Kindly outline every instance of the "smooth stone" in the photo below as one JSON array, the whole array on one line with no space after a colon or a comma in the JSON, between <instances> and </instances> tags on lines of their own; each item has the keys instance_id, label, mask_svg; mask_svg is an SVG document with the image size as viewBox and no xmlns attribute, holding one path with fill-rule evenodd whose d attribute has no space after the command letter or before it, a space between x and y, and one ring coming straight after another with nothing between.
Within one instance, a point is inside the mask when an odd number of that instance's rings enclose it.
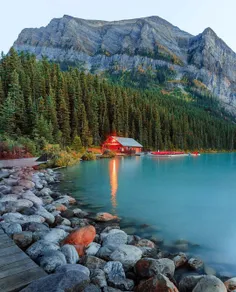
<instances>
[{"instance_id":1,"label":"smooth stone","mask_svg":"<svg viewBox=\"0 0 236 292\"><path fill-rule=\"evenodd\" d=\"M135 246L140 247L144 247L155 248L155 244L151 241L147 239L140 239L135 245Z\"/></svg>"},{"instance_id":2,"label":"smooth stone","mask_svg":"<svg viewBox=\"0 0 236 292\"><path fill-rule=\"evenodd\" d=\"M117 229L119 230L112 229L108 234L103 240L102 245L105 246L107 245L112 246L119 246L127 243L127 235L124 231Z\"/></svg>"},{"instance_id":3,"label":"smooth stone","mask_svg":"<svg viewBox=\"0 0 236 292\"><path fill-rule=\"evenodd\" d=\"M117 247L117 248L110 256L111 260L121 262L126 271L127 270L131 268L132 268L141 257L142 255L142 251L138 248L134 246L128 245L121 245Z\"/></svg>"},{"instance_id":4,"label":"smooth stone","mask_svg":"<svg viewBox=\"0 0 236 292\"><path fill-rule=\"evenodd\" d=\"M1 226L5 232L9 235L11 235L15 233L21 233L22 231L22 226L18 223L9 223L1 222L1 224L0 222Z\"/></svg>"},{"instance_id":5,"label":"smooth stone","mask_svg":"<svg viewBox=\"0 0 236 292\"><path fill-rule=\"evenodd\" d=\"M145 257L156 258L157 253L157 249L156 248L144 247L139 247L139 248L142 252L142 257Z\"/></svg>"},{"instance_id":6,"label":"smooth stone","mask_svg":"<svg viewBox=\"0 0 236 292\"><path fill-rule=\"evenodd\" d=\"M52 273L53 272L59 267L60 267L67 264L66 259L64 254L58 250L49 250L51 251L44 252L42 256L39 260L39 263L42 268L48 273Z\"/></svg>"},{"instance_id":7,"label":"smooth stone","mask_svg":"<svg viewBox=\"0 0 236 292\"><path fill-rule=\"evenodd\" d=\"M193 290L193 292L227 292L227 291L226 287L222 281L214 276L210 275L208 275L199 280L197 284Z\"/></svg>"},{"instance_id":8,"label":"smooth stone","mask_svg":"<svg viewBox=\"0 0 236 292\"><path fill-rule=\"evenodd\" d=\"M236 291L236 277L235 277L233 278L232 278L228 280L225 282L224 281L224 285L226 286L228 292L231 292Z\"/></svg>"},{"instance_id":9,"label":"smooth stone","mask_svg":"<svg viewBox=\"0 0 236 292\"><path fill-rule=\"evenodd\" d=\"M188 275L190 276L186 276L182 278L179 284L179 288L180 292L186 292L193 291L193 290L197 284L203 277L204 276L198 275Z\"/></svg>"},{"instance_id":10,"label":"smooth stone","mask_svg":"<svg viewBox=\"0 0 236 292\"><path fill-rule=\"evenodd\" d=\"M74 229L72 227L65 225L59 225L54 228L56 228L61 229L69 233L73 231Z\"/></svg>"},{"instance_id":11,"label":"smooth stone","mask_svg":"<svg viewBox=\"0 0 236 292\"><path fill-rule=\"evenodd\" d=\"M76 290L81 283L89 283L89 277L83 273L82 273L78 271L74 271L72 274L70 270L68 272L52 274L42 278L33 282L27 287L24 289L20 291L23 292L44 292L48 291L53 292L75 291L79 291L80 290Z\"/></svg>"},{"instance_id":12,"label":"smooth stone","mask_svg":"<svg viewBox=\"0 0 236 292\"><path fill-rule=\"evenodd\" d=\"M77 252L77 251L73 245L72 245L67 244L62 247L61 246L61 251L65 256L67 263L68 264L76 264L79 260L79 256Z\"/></svg>"},{"instance_id":13,"label":"smooth stone","mask_svg":"<svg viewBox=\"0 0 236 292\"><path fill-rule=\"evenodd\" d=\"M82 259L82 261L83 265L87 267L89 270L96 269L103 269L106 263L105 261L97 257L93 256L84 256Z\"/></svg>"},{"instance_id":14,"label":"smooth stone","mask_svg":"<svg viewBox=\"0 0 236 292\"><path fill-rule=\"evenodd\" d=\"M20 233L14 233L13 238L14 242L21 248L25 248L29 246L32 242L33 239L32 232L28 231L24 231Z\"/></svg>"},{"instance_id":15,"label":"smooth stone","mask_svg":"<svg viewBox=\"0 0 236 292\"><path fill-rule=\"evenodd\" d=\"M85 253L88 255L95 256L100 248L101 248L101 245L97 243L93 242L89 244L87 248Z\"/></svg>"},{"instance_id":16,"label":"smooth stone","mask_svg":"<svg viewBox=\"0 0 236 292\"><path fill-rule=\"evenodd\" d=\"M100 287L101 288L103 288L107 286L106 276L104 271L101 269L94 269L92 270L91 271L91 277L90 275L91 281L92 283Z\"/></svg>"},{"instance_id":17,"label":"smooth stone","mask_svg":"<svg viewBox=\"0 0 236 292\"><path fill-rule=\"evenodd\" d=\"M4 195L8 194L13 193L12 188L10 186L2 185L0 187L0 193Z\"/></svg>"},{"instance_id":18,"label":"smooth stone","mask_svg":"<svg viewBox=\"0 0 236 292\"><path fill-rule=\"evenodd\" d=\"M77 208L75 209L73 209L74 216L78 217L79 218L83 218L89 215L90 214L86 212L81 210L82 209Z\"/></svg>"},{"instance_id":19,"label":"smooth stone","mask_svg":"<svg viewBox=\"0 0 236 292\"><path fill-rule=\"evenodd\" d=\"M0 198L0 203L13 201L17 201L19 197L19 195L14 194L10 194L8 195L4 195L4 196Z\"/></svg>"},{"instance_id":20,"label":"smooth stone","mask_svg":"<svg viewBox=\"0 0 236 292\"><path fill-rule=\"evenodd\" d=\"M157 275L147 280L143 282L142 282L136 287L135 292L159 292L157 291L164 292L178 292L178 290L174 284L164 275L160 274Z\"/></svg>"},{"instance_id":21,"label":"smooth stone","mask_svg":"<svg viewBox=\"0 0 236 292\"><path fill-rule=\"evenodd\" d=\"M22 227L23 231L29 231L33 232L38 231L48 231L50 230L48 226L42 223L38 223L34 222L35 223L28 222L30 223L26 223L22 224Z\"/></svg>"},{"instance_id":22,"label":"smooth stone","mask_svg":"<svg viewBox=\"0 0 236 292\"><path fill-rule=\"evenodd\" d=\"M69 219L65 218L62 217L62 220L60 224L63 225L67 226L71 226L71 223Z\"/></svg>"},{"instance_id":23,"label":"smooth stone","mask_svg":"<svg viewBox=\"0 0 236 292\"><path fill-rule=\"evenodd\" d=\"M102 241L104 241L106 237L110 234L111 236L111 234L120 233L120 231L123 235L124 231L121 230L115 226L114 228L112 227L108 227L103 230L100 235L101 242ZM127 237L128 239L128 234Z\"/></svg>"},{"instance_id":24,"label":"smooth stone","mask_svg":"<svg viewBox=\"0 0 236 292\"><path fill-rule=\"evenodd\" d=\"M52 203L54 201L52 197L50 195L46 195L42 197L43 203L43 205L47 205Z\"/></svg>"},{"instance_id":25,"label":"smooth stone","mask_svg":"<svg viewBox=\"0 0 236 292\"><path fill-rule=\"evenodd\" d=\"M58 243L65 239L67 237L68 233L61 229L55 228L53 229L46 234L43 238L43 240L48 241L46 242Z\"/></svg>"},{"instance_id":26,"label":"smooth stone","mask_svg":"<svg viewBox=\"0 0 236 292\"><path fill-rule=\"evenodd\" d=\"M162 259L158 259L158 260L150 258L143 258L138 261L135 265L135 272L139 277L144 278L149 278L154 276L158 274L170 275L173 277L175 270L175 266L173 261L169 259L166 258Z\"/></svg>"},{"instance_id":27,"label":"smooth stone","mask_svg":"<svg viewBox=\"0 0 236 292\"><path fill-rule=\"evenodd\" d=\"M27 189L32 189L36 186L35 185L32 181L23 179L18 181L18 185L22 186Z\"/></svg>"},{"instance_id":28,"label":"smooth stone","mask_svg":"<svg viewBox=\"0 0 236 292\"><path fill-rule=\"evenodd\" d=\"M43 230L41 231L37 231L33 232L33 240L34 242L40 240L44 238L49 231Z\"/></svg>"},{"instance_id":29,"label":"smooth stone","mask_svg":"<svg viewBox=\"0 0 236 292\"><path fill-rule=\"evenodd\" d=\"M36 196L32 191L29 190L25 192L22 196L22 198L26 199L32 202L33 202L33 204L37 206L38 205L40 205L40 207L43 203L42 199Z\"/></svg>"},{"instance_id":30,"label":"smooth stone","mask_svg":"<svg viewBox=\"0 0 236 292\"><path fill-rule=\"evenodd\" d=\"M178 268L186 264L188 260L186 254L184 253L180 253L174 257L173 260L176 268Z\"/></svg>"},{"instance_id":31,"label":"smooth stone","mask_svg":"<svg viewBox=\"0 0 236 292\"><path fill-rule=\"evenodd\" d=\"M98 221L105 222L117 219L119 218L116 216L114 216L108 213L104 212L99 212L98 214L97 212L95 219Z\"/></svg>"},{"instance_id":32,"label":"smooth stone","mask_svg":"<svg viewBox=\"0 0 236 292\"><path fill-rule=\"evenodd\" d=\"M83 292L102 292L102 290L98 287L96 285L91 284L87 285L85 288L84 286Z\"/></svg>"},{"instance_id":33,"label":"smooth stone","mask_svg":"<svg viewBox=\"0 0 236 292\"><path fill-rule=\"evenodd\" d=\"M66 195L62 196L60 196L62 197L58 199L54 202L57 203L63 204L67 205L74 204L76 203L76 201L73 197Z\"/></svg>"},{"instance_id":34,"label":"smooth stone","mask_svg":"<svg viewBox=\"0 0 236 292\"><path fill-rule=\"evenodd\" d=\"M114 262L109 262L105 265L103 270L105 272L108 284L113 287L116 288L123 290L128 290L128 291L132 290L134 286L134 282L132 280L126 279L126 276L122 265L120 262L112 261Z\"/></svg>"},{"instance_id":35,"label":"smooth stone","mask_svg":"<svg viewBox=\"0 0 236 292\"><path fill-rule=\"evenodd\" d=\"M7 179L3 179L3 181L6 185L10 186L14 186L18 185L18 180L16 179L9 178Z\"/></svg>"},{"instance_id":36,"label":"smooth stone","mask_svg":"<svg viewBox=\"0 0 236 292\"><path fill-rule=\"evenodd\" d=\"M52 193L51 189L45 187L41 190L40 190L39 194L42 196L50 196L53 192Z\"/></svg>"},{"instance_id":37,"label":"smooth stone","mask_svg":"<svg viewBox=\"0 0 236 292\"><path fill-rule=\"evenodd\" d=\"M45 219L43 217L36 215L31 215L29 216L23 215L17 212L13 213L7 213L2 216L5 222L8 223L17 223L21 224L28 223L36 222L37 223L41 223L45 222Z\"/></svg>"},{"instance_id":38,"label":"smooth stone","mask_svg":"<svg viewBox=\"0 0 236 292\"><path fill-rule=\"evenodd\" d=\"M50 213L42 206L38 206L37 209L35 206L35 214L40 216L44 217L47 223L52 224L55 222L55 217Z\"/></svg>"},{"instance_id":39,"label":"smooth stone","mask_svg":"<svg viewBox=\"0 0 236 292\"><path fill-rule=\"evenodd\" d=\"M80 219L76 217L74 217L70 219L71 225L73 227L78 227L76 228L80 227L84 227L88 225L89 225L89 221L86 219Z\"/></svg>"},{"instance_id":40,"label":"smooth stone","mask_svg":"<svg viewBox=\"0 0 236 292\"><path fill-rule=\"evenodd\" d=\"M117 246L113 246L107 245L106 246L102 246L98 251L96 255L100 258L104 259L105 260L110 260L110 255L115 251L116 247Z\"/></svg>"},{"instance_id":41,"label":"smooth stone","mask_svg":"<svg viewBox=\"0 0 236 292\"><path fill-rule=\"evenodd\" d=\"M201 259L191 258L188 260L188 263L189 267L195 270L197 270L202 269L204 264L202 260Z\"/></svg>"},{"instance_id":42,"label":"smooth stone","mask_svg":"<svg viewBox=\"0 0 236 292\"><path fill-rule=\"evenodd\" d=\"M73 210L68 209L66 210L61 212L61 216L65 218L69 219L73 217L74 217L74 213Z\"/></svg>"},{"instance_id":43,"label":"smooth stone","mask_svg":"<svg viewBox=\"0 0 236 292\"><path fill-rule=\"evenodd\" d=\"M56 269L56 273L62 273L73 272L75 271L83 273L87 276L90 276L90 272L88 268L82 265L78 264L67 264L65 265L60 267Z\"/></svg>"},{"instance_id":44,"label":"smooth stone","mask_svg":"<svg viewBox=\"0 0 236 292\"><path fill-rule=\"evenodd\" d=\"M59 246L57 244L43 240L39 240L31 245L26 251L27 254L34 260L35 260L39 257L43 255L44 253L48 251L59 250Z\"/></svg>"},{"instance_id":45,"label":"smooth stone","mask_svg":"<svg viewBox=\"0 0 236 292\"><path fill-rule=\"evenodd\" d=\"M13 186L11 190L11 191L13 194L17 194L17 195L22 193L25 189L23 186Z\"/></svg>"}]
</instances>

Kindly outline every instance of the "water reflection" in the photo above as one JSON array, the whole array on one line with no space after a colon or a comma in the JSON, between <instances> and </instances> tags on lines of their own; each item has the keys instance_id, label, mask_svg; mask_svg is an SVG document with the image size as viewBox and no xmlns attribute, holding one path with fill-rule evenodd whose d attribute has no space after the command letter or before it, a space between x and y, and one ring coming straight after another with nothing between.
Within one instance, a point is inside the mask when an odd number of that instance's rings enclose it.
<instances>
[{"instance_id":1,"label":"water reflection","mask_svg":"<svg viewBox=\"0 0 236 292\"><path fill-rule=\"evenodd\" d=\"M118 187L118 174L119 164L119 160L115 159L111 159L109 163L109 174L110 178L111 194L111 201L114 213L116 212L117 202L117 198L116 198Z\"/></svg>"}]
</instances>

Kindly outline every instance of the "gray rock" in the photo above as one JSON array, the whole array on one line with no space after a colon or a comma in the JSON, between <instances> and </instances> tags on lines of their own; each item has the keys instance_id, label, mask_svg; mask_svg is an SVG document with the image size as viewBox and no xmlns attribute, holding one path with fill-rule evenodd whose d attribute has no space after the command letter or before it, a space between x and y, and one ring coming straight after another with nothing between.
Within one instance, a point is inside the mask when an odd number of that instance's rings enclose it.
<instances>
[{"instance_id":1,"label":"gray rock","mask_svg":"<svg viewBox=\"0 0 236 292\"><path fill-rule=\"evenodd\" d=\"M4 195L4 196L0 198L0 203L13 201L17 201L19 197L19 195L13 194L7 194L9 195Z\"/></svg>"},{"instance_id":2,"label":"gray rock","mask_svg":"<svg viewBox=\"0 0 236 292\"><path fill-rule=\"evenodd\" d=\"M76 203L76 200L70 196L66 195L64 195L62 196L54 202L56 203L60 203L61 204L68 205Z\"/></svg>"},{"instance_id":3,"label":"gray rock","mask_svg":"<svg viewBox=\"0 0 236 292\"><path fill-rule=\"evenodd\" d=\"M61 229L55 228L54 228L43 237L43 240L48 241L46 242L58 243L60 242L67 237L68 233Z\"/></svg>"},{"instance_id":4,"label":"gray rock","mask_svg":"<svg viewBox=\"0 0 236 292\"><path fill-rule=\"evenodd\" d=\"M17 212L13 213L9 213L5 214L2 216L5 222L8 223L17 223L21 224L28 223L33 223L33 222L37 223L41 223L45 222L45 219L43 217L36 215L31 215L29 216L23 215Z\"/></svg>"},{"instance_id":5,"label":"gray rock","mask_svg":"<svg viewBox=\"0 0 236 292\"><path fill-rule=\"evenodd\" d=\"M31 245L26 251L27 254L34 260L35 260L39 257L43 255L44 253L48 251L59 250L59 246L57 244L43 240L39 240Z\"/></svg>"},{"instance_id":6,"label":"gray rock","mask_svg":"<svg viewBox=\"0 0 236 292\"><path fill-rule=\"evenodd\" d=\"M86 212L81 210L82 209L77 208L72 210L74 211L73 212L74 216L75 216L79 218L83 218L89 215L90 214Z\"/></svg>"},{"instance_id":7,"label":"gray rock","mask_svg":"<svg viewBox=\"0 0 236 292\"><path fill-rule=\"evenodd\" d=\"M83 273L88 276L90 276L90 272L88 268L79 264L67 264L65 265L60 267L56 269L56 273L61 273L72 272L76 271L82 273Z\"/></svg>"},{"instance_id":8,"label":"gray rock","mask_svg":"<svg viewBox=\"0 0 236 292\"><path fill-rule=\"evenodd\" d=\"M28 222L30 223L26 223L22 224L22 227L23 231L29 231L33 232L38 231L45 231L49 232L50 229L49 228L46 224L33 222L34 223Z\"/></svg>"},{"instance_id":9,"label":"gray rock","mask_svg":"<svg viewBox=\"0 0 236 292\"><path fill-rule=\"evenodd\" d=\"M102 245L105 246L107 245L112 246L117 246L128 243L127 242L127 235L124 231L120 230L112 229L108 234L103 240Z\"/></svg>"},{"instance_id":10,"label":"gray rock","mask_svg":"<svg viewBox=\"0 0 236 292\"><path fill-rule=\"evenodd\" d=\"M95 256L100 248L101 248L101 245L97 243L93 242L91 243L90 243L86 250L86 254L88 255Z\"/></svg>"},{"instance_id":11,"label":"gray rock","mask_svg":"<svg viewBox=\"0 0 236 292\"><path fill-rule=\"evenodd\" d=\"M0 222L1 226L5 232L9 235L11 235L15 233L20 233L22 232L22 228L20 224L16 223L9 223L1 222L1 224Z\"/></svg>"},{"instance_id":12,"label":"gray rock","mask_svg":"<svg viewBox=\"0 0 236 292\"><path fill-rule=\"evenodd\" d=\"M116 261L118 261L122 263L122 264L126 271L127 270L133 267L134 267L135 263L140 259L142 255L142 251L138 248L134 246L128 245L120 245L110 256L111 260Z\"/></svg>"},{"instance_id":13,"label":"gray rock","mask_svg":"<svg viewBox=\"0 0 236 292\"><path fill-rule=\"evenodd\" d=\"M98 287L96 285L90 284L84 288L83 291L84 292L101 292L102 290Z\"/></svg>"},{"instance_id":14,"label":"gray rock","mask_svg":"<svg viewBox=\"0 0 236 292\"><path fill-rule=\"evenodd\" d=\"M188 259L187 258L186 254L184 253L180 253L174 257L173 260L176 268L180 267L186 264Z\"/></svg>"},{"instance_id":15,"label":"gray rock","mask_svg":"<svg viewBox=\"0 0 236 292\"><path fill-rule=\"evenodd\" d=\"M179 291L182 292L189 292L193 291L193 290L197 284L202 278L204 276L192 275L188 275L190 276L186 276L182 278L179 284Z\"/></svg>"},{"instance_id":16,"label":"gray rock","mask_svg":"<svg viewBox=\"0 0 236 292\"><path fill-rule=\"evenodd\" d=\"M44 187L42 190L40 190L39 194L44 197L45 196L49 196L53 193L52 192L49 188Z\"/></svg>"},{"instance_id":17,"label":"gray rock","mask_svg":"<svg viewBox=\"0 0 236 292\"><path fill-rule=\"evenodd\" d=\"M202 260L200 259L195 258L191 258L188 260L188 264L190 267L191 268L195 270L197 270L202 269L204 264Z\"/></svg>"},{"instance_id":18,"label":"gray rock","mask_svg":"<svg viewBox=\"0 0 236 292\"><path fill-rule=\"evenodd\" d=\"M33 232L33 241L37 241L43 239L49 231L44 230L42 231L37 231Z\"/></svg>"},{"instance_id":19,"label":"gray rock","mask_svg":"<svg viewBox=\"0 0 236 292\"><path fill-rule=\"evenodd\" d=\"M235 277L233 278L232 278L226 281L224 284L226 287L227 291L232 292L230 291L235 292L236 290L236 277Z\"/></svg>"},{"instance_id":20,"label":"gray rock","mask_svg":"<svg viewBox=\"0 0 236 292\"><path fill-rule=\"evenodd\" d=\"M59 225L54 228L57 228L61 229L69 233L73 231L74 229L72 227L64 225Z\"/></svg>"},{"instance_id":21,"label":"gray rock","mask_svg":"<svg viewBox=\"0 0 236 292\"><path fill-rule=\"evenodd\" d=\"M199 280L197 284L193 290L193 292L227 292L227 290L223 282L219 279L214 276L210 275L203 277Z\"/></svg>"},{"instance_id":22,"label":"gray rock","mask_svg":"<svg viewBox=\"0 0 236 292\"><path fill-rule=\"evenodd\" d=\"M13 193L12 190L13 189L9 186L4 185L0 185L0 193L4 195L8 194Z\"/></svg>"},{"instance_id":23,"label":"gray rock","mask_svg":"<svg viewBox=\"0 0 236 292\"><path fill-rule=\"evenodd\" d=\"M106 287L107 285L106 277L105 272L101 269L94 269L92 270L91 271L91 277L90 275L91 281L92 283L100 287L101 288Z\"/></svg>"},{"instance_id":24,"label":"gray rock","mask_svg":"<svg viewBox=\"0 0 236 292\"><path fill-rule=\"evenodd\" d=\"M109 285L115 288L117 288L123 290L128 290L128 291L132 290L134 286L134 282L131 280L126 279L125 273L122 264L119 262L114 261L112 262L108 262L104 267L104 271L106 275L107 279Z\"/></svg>"},{"instance_id":25,"label":"gray rock","mask_svg":"<svg viewBox=\"0 0 236 292\"><path fill-rule=\"evenodd\" d=\"M19 185L24 187L26 189L32 189L36 186L35 185L32 181L24 179L20 180L18 182Z\"/></svg>"},{"instance_id":26,"label":"gray rock","mask_svg":"<svg viewBox=\"0 0 236 292\"><path fill-rule=\"evenodd\" d=\"M106 263L105 261L97 257L93 256L84 256L82 259L82 261L83 265L87 267L89 270L96 269L103 269Z\"/></svg>"},{"instance_id":27,"label":"gray rock","mask_svg":"<svg viewBox=\"0 0 236 292\"><path fill-rule=\"evenodd\" d=\"M24 231L20 233L14 233L13 238L14 242L21 248L25 248L29 246L32 242L33 238L32 232L28 231Z\"/></svg>"},{"instance_id":28,"label":"gray rock","mask_svg":"<svg viewBox=\"0 0 236 292\"><path fill-rule=\"evenodd\" d=\"M48 273L52 273L53 272L59 267L66 265L66 259L63 253L58 250L51 250L49 251L43 252L43 254L39 261L40 266Z\"/></svg>"},{"instance_id":29,"label":"gray rock","mask_svg":"<svg viewBox=\"0 0 236 292\"><path fill-rule=\"evenodd\" d=\"M77 263L79 259L79 255L78 255L77 251L73 245L65 244L67 245L65 245L61 248L61 252L65 255L66 260L68 264L75 264Z\"/></svg>"},{"instance_id":30,"label":"gray rock","mask_svg":"<svg viewBox=\"0 0 236 292\"><path fill-rule=\"evenodd\" d=\"M33 204L37 206L38 204L40 207L43 203L42 199L36 196L32 191L29 190L25 192L22 196L23 199L26 199L32 202L33 202Z\"/></svg>"},{"instance_id":31,"label":"gray rock","mask_svg":"<svg viewBox=\"0 0 236 292\"><path fill-rule=\"evenodd\" d=\"M89 277L83 273L74 270L72 274L69 270L68 272L60 273L53 274L42 278L33 282L27 287L20 292L45 292L47 291L54 292L75 291L81 283L86 284L84 283L89 283Z\"/></svg>"},{"instance_id":32,"label":"gray rock","mask_svg":"<svg viewBox=\"0 0 236 292\"><path fill-rule=\"evenodd\" d=\"M16 179L9 178L7 179L3 179L4 183L9 186L16 186L18 184L18 180Z\"/></svg>"},{"instance_id":33,"label":"gray rock","mask_svg":"<svg viewBox=\"0 0 236 292\"><path fill-rule=\"evenodd\" d=\"M22 193L25 189L23 186L15 186L11 188L11 193L13 194L17 194L17 195Z\"/></svg>"},{"instance_id":34,"label":"gray rock","mask_svg":"<svg viewBox=\"0 0 236 292\"><path fill-rule=\"evenodd\" d=\"M108 260L110 259L110 255L115 251L116 247L117 246L111 246L108 245L101 247L98 251L96 255L100 258L105 259L103 260Z\"/></svg>"},{"instance_id":35,"label":"gray rock","mask_svg":"<svg viewBox=\"0 0 236 292\"><path fill-rule=\"evenodd\" d=\"M42 206L38 206L33 210L35 210L35 214L41 216L45 218L47 223L52 224L55 222L55 217L50 213Z\"/></svg>"}]
</instances>

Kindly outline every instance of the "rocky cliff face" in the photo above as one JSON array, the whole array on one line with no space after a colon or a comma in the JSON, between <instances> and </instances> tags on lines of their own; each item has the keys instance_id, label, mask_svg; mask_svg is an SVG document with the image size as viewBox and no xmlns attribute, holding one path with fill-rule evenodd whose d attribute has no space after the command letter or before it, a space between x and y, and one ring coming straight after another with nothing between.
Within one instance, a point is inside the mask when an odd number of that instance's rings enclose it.
<instances>
[{"instance_id":1,"label":"rocky cliff face","mask_svg":"<svg viewBox=\"0 0 236 292\"><path fill-rule=\"evenodd\" d=\"M18 51L22 51L34 53L39 59L46 55L50 60L69 63L74 63L82 65L87 70L103 71L112 67L116 68L129 70L141 66L145 68L149 67L154 69L158 66L166 65L175 69L177 73L177 79L179 79L185 74L189 74L195 78L199 79L232 110L236 104L236 54L209 28L197 36L193 36L183 31L164 20L156 16L144 18L111 22L79 19L68 16L58 19L53 19L48 26L34 29L24 29L14 44L14 48Z\"/></svg>"}]
</instances>

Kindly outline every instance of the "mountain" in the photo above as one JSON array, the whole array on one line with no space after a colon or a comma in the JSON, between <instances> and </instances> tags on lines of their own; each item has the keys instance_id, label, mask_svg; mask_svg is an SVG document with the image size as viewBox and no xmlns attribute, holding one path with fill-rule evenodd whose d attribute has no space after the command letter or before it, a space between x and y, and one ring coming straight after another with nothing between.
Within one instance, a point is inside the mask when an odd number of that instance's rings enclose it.
<instances>
[{"instance_id":1,"label":"mountain","mask_svg":"<svg viewBox=\"0 0 236 292\"><path fill-rule=\"evenodd\" d=\"M215 95L219 97L225 107L233 111L236 105L236 55L216 34L210 27L195 37L159 17L155 16L144 18L109 22L105 21L80 19L65 15L61 18L52 20L46 27L25 29L20 34L13 46L15 50L33 53L39 60L45 55L49 60L67 64L74 64L92 72L101 72L112 69L114 71L129 71L134 69L153 70L166 66L176 72L175 79L181 81L186 77L198 81ZM181 83L176 82L177 86L182 87Z\"/></svg>"}]
</instances>

